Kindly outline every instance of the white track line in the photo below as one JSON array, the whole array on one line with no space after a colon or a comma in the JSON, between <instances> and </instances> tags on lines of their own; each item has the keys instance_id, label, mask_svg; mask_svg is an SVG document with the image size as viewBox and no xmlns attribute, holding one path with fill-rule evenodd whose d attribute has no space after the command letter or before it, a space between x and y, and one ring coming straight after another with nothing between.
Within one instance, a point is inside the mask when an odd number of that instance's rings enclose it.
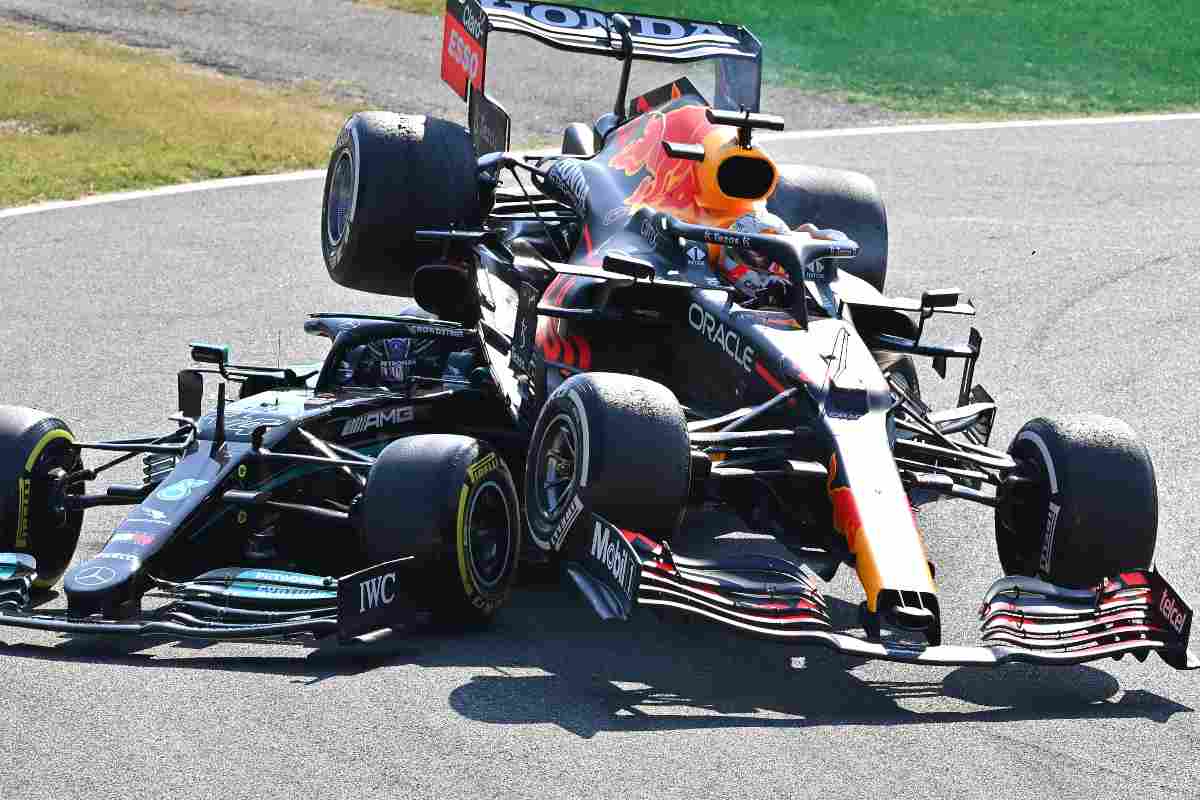
<instances>
[{"instance_id":1,"label":"white track line","mask_svg":"<svg viewBox=\"0 0 1200 800\"><path fill-rule=\"evenodd\" d=\"M289 173L236 177L181 184L146 190L103 194L70 201L57 201L7 209L0 209L0 219L48 211L81 207L153 197L165 196L218 189L314 179L324 177L326 170L310 170Z\"/></svg>"},{"instance_id":2,"label":"white track line","mask_svg":"<svg viewBox=\"0 0 1200 800\"><path fill-rule=\"evenodd\" d=\"M1200 121L1200 113L1179 113L1175 114L1131 115L1058 119L1044 119L965 123L936 123L821 130L809 130L759 134L754 137L758 141L779 141L881 135L924 133L939 133L1004 129L1151 123L1178 121Z\"/></svg>"},{"instance_id":3,"label":"white track line","mask_svg":"<svg viewBox=\"0 0 1200 800\"><path fill-rule=\"evenodd\" d=\"M904 134L940 133L1025 128L1138 124L1179 121L1200 121L1200 113L1179 113L1175 114L1132 115L1062 119L1045 119L966 123L943 123L795 131L755 136L756 140L766 142ZM149 190L104 194L71 201L58 201L0 210L0 219L8 218L43 212L139 199L219 189L323 178L325 170L310 170L300 172L221 179L163 187Z\"/></svg>"}]
</instances>

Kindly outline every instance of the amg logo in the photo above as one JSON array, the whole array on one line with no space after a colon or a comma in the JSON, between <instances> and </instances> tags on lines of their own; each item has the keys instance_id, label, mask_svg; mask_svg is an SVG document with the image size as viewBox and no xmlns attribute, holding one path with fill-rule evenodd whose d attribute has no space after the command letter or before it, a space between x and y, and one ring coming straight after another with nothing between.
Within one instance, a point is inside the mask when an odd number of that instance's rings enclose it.
<instances>
[{"instance_id":1,"label":"amg logo","mask_svg":"<svg viewBox=\"0 0 1200 800\"><path fill-rule=\"evenodd\" d=\"M413 407L394 407L387 409L362 415L352 418L346 422L341 432L341 436L344 437L364 432L374 428L379 428L389 425L413 421Z\"/></svg>"},{"instance_id":2,"label":"amg logo","mask_svg":"<svg viewBox=\"0 0 1200 800\"><path fill-rule=\"evenodd\" d=\"M497 456L494 452L488 454L478 461L472 464L468 468L468 479L471 484L475 483L485 473L496 466L498 460Z\"/></svg>"},{"instance_id":3,"label":"amg logo","mask_svg":"<svg viewBox=\"0 0 1200 800\"><path fill-rule=\"evenodd\" d=\"M552 549L559 550L562 541L574 525L583 509L583 504L579 496L575 495L556 526L550 541Z\"/></svg>"},{"instance_id":4,"label":"amg logo","mask_svg":"<svg viewBox=\"0 0 1200 800\"><path fill-rule=\"evenodd\" d=\"M726 328L723 322L719 323L712 314L704 310L694 302L689 308L689 322L691 327L702 334L712 342L718 344L734 361L742 366L745 371L750 372L752 363L754 359L754 349L748 345L742 346L740 335L734 330Z\"/></svg>"},{"instance_id":5,"label":"amg logo","mask_svg":"<svg viewBox=\"0 0 1200 800\"><path fill-rule=\"evenodd\" d=\"M594 527L591 555L606 568L626 595L632 597L634 592L634 569L641 569L630 556L626 549L621 546L621 534L597 520Z\"/></svg>"},{"instance_id":6,"label":"amg logo","mask_svg":"<svg viewBox=\"0 0 1200 800\"><path fill-rule=\"evenodd\" d=\"M362 582L359 587L360 591L360 613L378 608L382 605L389 605L395 600L395 592L394 587L396 580L396 572L390 572L378 577L370 578Z\"/></svg>"},{"instance_id":7,"label":"amg logo","mask_svg":"<svg viewBox=\"0 0 1200 800\"><path fill-rule=\"evenodd\" d=\"M1177 600L1168 592L1164 591L1160 602L1159 609L1169 624L1178 634L1182 634L1186 622L1187 616Z\"/></svg>"},{"instance_id":8,"label":"amg logo","mask_svg":"<svg viewBox=\"0 0 1200 800\"><path fill-rule=\"evenodd\" d=\"M1061 508L1058 504L1050 501L1047 515L1042 548L1039 561L1039 567L1042 572L1048 573L1050 569L1050 564L1052 557L1052 551L1058 516Z\"/></svg>"}]
</instances>

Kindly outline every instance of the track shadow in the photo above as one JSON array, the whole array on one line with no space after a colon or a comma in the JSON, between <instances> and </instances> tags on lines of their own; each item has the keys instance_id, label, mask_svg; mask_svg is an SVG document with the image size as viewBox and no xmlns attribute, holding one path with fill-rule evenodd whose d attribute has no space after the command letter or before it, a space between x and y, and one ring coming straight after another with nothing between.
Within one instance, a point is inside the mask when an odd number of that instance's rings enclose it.
<instances>
[{"instance_id":1,"label":"track shadow","mask_svg":"<svg viewBox=\"0 0 1200 800\"><path fill-rule=\"evenodd\" d=\"M447 701L463 717L493 724L553 723L586 739L604 731L649 732L673 729L990 722L1042 719L1143 718L1165 723L1173 714L1194 709L1147 691L1122 691L1114 676L1089 666L1047 668L1015 665L998 668L904 669L905 673L930 677L916 680L868 680L853 672L864 662L822 650L786 648L775 643L731 637L725 629L702 622L662 624L645 610L628 624L602 623L569 591L555 586L532 586L519 591L494 628L479 632L430 629L358 648L295 646L295 656L250 644L245 655L233 655L226 644L214 655L202 654L210 646L193 642L167 643L127 638L71 637L50 646L0 643L0 655L72 662L118 664L144 668L211 669L291 676L299 686L397 664L489 671L452 690ZM904 700L950 698L982 708L915 712L903 705ZM855 617L854 606L829 597L832 617L843 625Z\"/></svg>"}]
</instances>

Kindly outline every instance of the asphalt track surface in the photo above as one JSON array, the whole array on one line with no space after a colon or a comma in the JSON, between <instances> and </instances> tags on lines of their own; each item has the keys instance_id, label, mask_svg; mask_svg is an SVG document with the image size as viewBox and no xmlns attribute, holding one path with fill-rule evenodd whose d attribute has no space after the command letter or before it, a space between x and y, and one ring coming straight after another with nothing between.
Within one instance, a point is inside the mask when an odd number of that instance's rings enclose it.
<instances>
[{"instance_id":1,"label":"asphalt track surface","mask_svg":"<svg viewBox=\"0 0 1200 800\"><path fill-rule=\"evenodd\" d=\"M146 796L651 797L1197 797L1200 675L1174 672L1156 658L1065 668L933 669L854 661L832 654L735 639L702 623L667 628L646 612L627 626L599 623L569 589L547 586L520 589L493 631L461 638L433 634L394 640L352 654L294 646L106 641L0 629L0 792L5 797ZM1191 603L1200 604L1197 548L1200 368L1194 359L1200 322L1199 121L1171 121L1103 126L985 130L775 142L776 157L859 169L877 178L890 205L893 292L960 284L978 303L985 350L977 375L1001 403L995 442L1007 442L1023 420L1043 412L1094 411L1130 419L1154 454L1162 500L1158 564ZM160 430L174 403L174 370L186 364L188 339L226 340L240 359L274 359L279 331L284 361L321 355L321 342L300 332L304 313L319 310L389 311L395 302L340 289L326 279L318 252L320 181L312 180L125 201L0 219L0 369L3 402L47 408L65 416L85 438ZM974 643L974 610L998 569L987 511L957 502L924 512L921 519L939 574L949 642ZM79 556L98 550L118 513L98 510L87 519ZM858 593L845 570L830 591L854 603ZM921 376L936 397L949 394L927 370ZM938 324L937 334L965 336L965 326ZM835 604L836 615L849 626L852 605Z\"/></svg>"}]
</instances>

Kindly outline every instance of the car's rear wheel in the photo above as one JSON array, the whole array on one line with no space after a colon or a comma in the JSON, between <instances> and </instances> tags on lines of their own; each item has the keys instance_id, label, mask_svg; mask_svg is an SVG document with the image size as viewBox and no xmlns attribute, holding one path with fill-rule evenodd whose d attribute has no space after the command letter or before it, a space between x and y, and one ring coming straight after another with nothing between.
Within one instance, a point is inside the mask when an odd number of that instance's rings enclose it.
<instances>
[{"instance_id":1,"label":"car's rear wheel","mask_svg":"<svg viewBox=\"0 0 1200 800\"><path fill-rule=\"evenodd\" d=\"M840 264L839 268L864 280L882 292L887 275L888 233L886 210L876 184L868 177L856 172L796 164L785 164L778 167L779 179L774 192L768 200L768 210L784 219L791 228L810 222L820 228L832 228L842 231L859 244L861 250L855 259Z\"/></svg>"},{"instance_id":2,"label":"car's rear wheel","mask_svg":"<svg viewBox=\"0 0 1200 800\"><path fill-rule=\"evenodd\" d=\"M72 472L81 467L78 451L71 447L73 436L65 422L44 412L20 407L0 406L0 551L12 551L30 554L36 559L38 576L33 585L43 589L52 587L66 570L76 549L82 525L82 511L65 511L61 509L61 498L55 498L53 475L57 470ZM82 483L69 488L74 492L82 492Z\"/></svg>"},{"instance_id":3,"label":"car's rear wheel","mask_svg":"<svg viewBox=\"0 0 1200 800\"><path fill-rule=\"evenodd\" d=\"M550 395L535 426L526 467L525 494L527 520L531 537L538 547L549 552L560 550L570 525L584 506L617 526L650 534L671 535L680 524L688 496L690 476L690 449L686 421L677 399L665 386L640 377L607 373L588 373L571 376Z\"/></svg>"},{"instance_id":4,"label":"car's rear wheel","mask_svg":"<svg viewBox=\"0 0 1200 800\"><path fill-rule=\"evenodd\" d=\"M1037 575L1064 587L1092 587L1106 577L1152 565L1157 533L1158 502L1154 470L1149 453L1126 422L1099 416L1078 416L1055 419L1037 418L1023 425L1008 450L1018 464L1019 481L1004 493L996 514L996 537L1001 566L1007 574Z\"/></svg>"},{"instance_id":5,"label":"car's rear wheel","mask_svg":"<svg viewBox=\"0 0 1200 800\"><path fill-rule=\"evenodd\" d=\"M468 132L462 126L436 118L374 111L354 114L341 129L327 168L321 224L322 251L330 277L340 285L371 292L407 296L412 294L412 276L420 266L444 260L444 244L416 241L415 232L424 229L477 229L482 221L474 149Z\"/></svg>"},{"instance_id":6,"label":"car's rear wheel","mask_svg":"<svg viewBox=\"0 0 1200 800\"><path fill-rule=\"evenodd\" d=\"M479 623L489 621L506 600L517 573L521 529L517 495L510 472L500 455L487 443L465 436L433 434L402 438L384 448L371 470L358 510L360 538L366 560L372 564L408 556L416 557L419 567L408 572L415 576L414 599L417 606L430 609L439 620L454 623Z\"/></svg>"}]
</instances>

